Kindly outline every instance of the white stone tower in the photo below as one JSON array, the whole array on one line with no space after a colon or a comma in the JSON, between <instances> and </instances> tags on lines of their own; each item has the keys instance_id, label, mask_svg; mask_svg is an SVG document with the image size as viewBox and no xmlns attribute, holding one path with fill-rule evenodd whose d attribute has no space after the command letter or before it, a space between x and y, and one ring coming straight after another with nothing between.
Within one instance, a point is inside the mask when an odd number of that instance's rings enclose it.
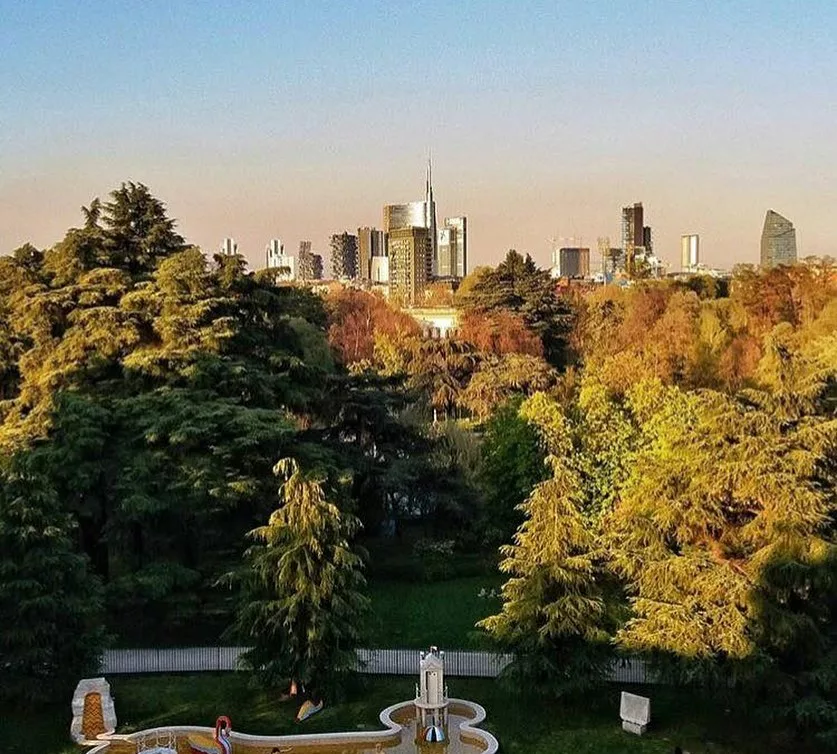
<instances>
[{"instance_id":1,"label":"white stone tower","mask_svg":"<svg viewBox=\"0 0 837 754\"><path fill-rule=\"evenodd\" d=\"M446 740L446 732L448 700L447 689L444 682L444 652L440 652L434 645L429 651L421 653L420 670L420 682L417 686L415 704L418 715L418 728L421 738L429 742L441 742Z\"/></svg>"}]
</instances>

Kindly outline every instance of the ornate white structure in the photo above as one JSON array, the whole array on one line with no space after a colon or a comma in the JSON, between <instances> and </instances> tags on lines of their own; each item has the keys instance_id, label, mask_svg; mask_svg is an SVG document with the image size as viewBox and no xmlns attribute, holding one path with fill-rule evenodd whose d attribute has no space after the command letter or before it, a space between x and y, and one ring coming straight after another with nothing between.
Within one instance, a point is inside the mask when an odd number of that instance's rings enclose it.
<instances>
[{"instance_id":1,"label":"ornate white structure","mask_svg":"<svg viewBox=\"0 0 837 754\"><path fill-rule=\"evenodd\" d=\"M446 733L448 700L447 688L444 682L444 652L440 652L434 645L429 651L421 653L420 670L420 682L416 687L416 695L415 704L418 715L419 730L423 739L430 742L441 742L447 739Z\"/></svg>"}]
</instances>

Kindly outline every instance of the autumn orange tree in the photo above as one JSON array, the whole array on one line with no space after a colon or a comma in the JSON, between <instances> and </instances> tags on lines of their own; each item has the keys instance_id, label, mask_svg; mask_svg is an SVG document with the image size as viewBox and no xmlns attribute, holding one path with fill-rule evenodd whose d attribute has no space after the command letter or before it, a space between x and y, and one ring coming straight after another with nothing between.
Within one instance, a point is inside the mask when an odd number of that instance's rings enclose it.
<instances>
[{"instance_id":1,"label":"autumn orange tree","mask_svg":"<svg viewBox=\"0 0 837 754\"><path fill-rule=\"evenodd\" d=\"M466 311L461 317L456 339L472 344L478 351L498 355L513 353L543 356L543 345L541 339L527 327L522 317L514 312L502 309L492 311L482 312Z\"/></svg>"},{"instance_id":2,"label":"autumn orange tree","mask_svg":"<svg viewBox=\"0 0 837 754\"><path fill-rule=\"evenodd\" d=\"M329 341L343 364L350 365L364 360L370 362L374 359L375 337L386 335L398 340L420 334L420 328L413 318L387 303L383 296L347 287L329 294L326 300L329 324L328 335Z\"/></svg>"}]
</instances>

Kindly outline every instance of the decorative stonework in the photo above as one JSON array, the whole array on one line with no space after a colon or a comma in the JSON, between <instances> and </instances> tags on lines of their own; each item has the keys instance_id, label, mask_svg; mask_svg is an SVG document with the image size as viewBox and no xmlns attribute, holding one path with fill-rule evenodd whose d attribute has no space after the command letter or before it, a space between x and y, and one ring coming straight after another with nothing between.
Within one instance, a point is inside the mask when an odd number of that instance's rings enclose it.
<instances>
[{"instance_id":1,"label":"decorative stonework","mask_svg":"<svg viewBox=\"0 0 837 754\"><path fill-rule=\"evenodd\" d=\"M117 722L114 704L109 684L104 678L93 678L91 679L82 679L78 684L73 695L72 706L73 717L70 731L72 739L77 743L81 744L87 741L93 741L103 735L114 734Z\"/></svg>"}]
</instances>

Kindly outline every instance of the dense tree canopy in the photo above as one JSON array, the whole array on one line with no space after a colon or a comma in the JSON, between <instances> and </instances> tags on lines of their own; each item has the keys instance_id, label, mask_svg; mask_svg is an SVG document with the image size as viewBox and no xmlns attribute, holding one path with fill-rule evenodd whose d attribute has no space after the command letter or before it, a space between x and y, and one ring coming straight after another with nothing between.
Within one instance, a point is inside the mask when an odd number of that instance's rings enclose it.
<instances>
[{"instance_id":1,"label":"dense tree canopy","mask_svg":"<svg viewBox=\"0 0 837 754\"><path fill-rule=\"evenodd\" d=\"M0 615L0 655L3 659L3 682L0 686L0 697L4 704L20 705L48 698L53 691L68 694L79 677L96 670L103 637L101 584L89 571L84 558L74 549L72 520L62 510L54 490L45 486L42 477L20 463L3 470L0 489Z\"/></svg>"}]
</instances>

